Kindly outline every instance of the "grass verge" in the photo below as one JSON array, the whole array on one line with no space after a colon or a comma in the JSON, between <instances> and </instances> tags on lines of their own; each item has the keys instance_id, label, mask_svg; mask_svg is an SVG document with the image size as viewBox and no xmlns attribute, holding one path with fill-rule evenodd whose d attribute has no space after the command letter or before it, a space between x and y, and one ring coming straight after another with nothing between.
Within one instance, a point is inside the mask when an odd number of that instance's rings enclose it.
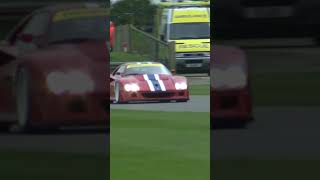
<instances>
[{"instance_id":1,"label":"grass verge","mask_svg":"<svg viewBox=\"0 0 320 180\"><path fill-rule=\"evenodd\" d=\"M134 61L132 62L139 61L143 61L150 60L150 57L146 55L142 55L129 53L119 52L111 52L110 54L111 62L129 62Z\"/></svg>"},{"instance_id":2,"label":"grass verge","mask_svg":"<svg viewBox=\"0 0 320 180\"><path fill-rule=\"evenodd\" d=\"M320 90L320 85L319 81L320 77L320 72L313 72L297 73L295 72L291 73L285 72L287 73L277 73L257 74L252 77L252 86L253 100L255 105L260 106L271 106L275 105L294 106L320 106L320 98L319 94Z\"/></svg>"},{"instance_id":3,"label":"grass verge","mask_svg":"<svg viewBox=\"0 0 320 180\"><path fill-rule=\"evenodd\" d=\"M209 95L210 93L210 85L189 85L189 89L190 95Z\"/></svg>"},{"instance_id":4,"label":"grass verge","mask_svg":"<svg viewBox=\"0 0 320 180\"><path fill-rule=\"evenodd\" d=\"M114 180L133 179L145 180L182 179L186 180L203 179L209 179L210 166L210 144L209 113L170 112L160 112L117 110L112 110L111 115L111 160L110 158L111 175L110 179Z\"/></svg>"}]
</instances>

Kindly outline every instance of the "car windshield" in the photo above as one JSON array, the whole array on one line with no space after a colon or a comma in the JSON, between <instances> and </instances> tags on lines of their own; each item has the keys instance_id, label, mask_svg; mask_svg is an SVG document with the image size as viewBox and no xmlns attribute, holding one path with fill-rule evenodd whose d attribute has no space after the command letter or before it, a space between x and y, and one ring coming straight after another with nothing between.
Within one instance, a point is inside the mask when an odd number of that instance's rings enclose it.
<instances>
[{"instance_id":1,"label":"car windshield","mask_svg":"<svg viewBox=\"0 0 320 180\"><path fill-rule=\"evenodd\" d=\"M174 24L171 24L170 27L170 40L190 39L206 39L210 38L210 23L178 23Z\"/></svg>"},{"instance_id":2,"label":"car windshield","mask_svg":"<svg viewBox=\"0 0 320 180\"><path fill-rule=\"evenodd\" d=\"M152 74L162 74L171 75L171 72L164 66L160 64L155 64L143 65L131 64L133 65L128 65L126 69L124 74L125 76L134 75Z\"/></svg>"},{"instance_id":3,"label":"car windshield","mask_svg":"<svg viewBox=\"0 0 320 180\"><path fill-rule=\"evenodd\" d=\"M108 40L109 38L107 29L109 25L107 16L101 16L101 14L96 16L88 15L86 16L76 16L73 18L69 18L65 19L61 18L53 21L52 26L51 26L48 39L49 43L69 42L75 42L91 40Z\"/></svg>"}]
</instances>

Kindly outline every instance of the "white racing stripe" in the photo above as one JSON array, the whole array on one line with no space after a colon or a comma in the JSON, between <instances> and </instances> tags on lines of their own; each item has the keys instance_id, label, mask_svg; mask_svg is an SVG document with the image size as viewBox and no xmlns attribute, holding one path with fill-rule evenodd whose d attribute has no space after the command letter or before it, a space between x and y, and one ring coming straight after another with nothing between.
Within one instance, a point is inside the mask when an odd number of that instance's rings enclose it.
<instances>
[{"instance_id":1,"label":"white racing stripe","mask_svg":"<svg viewBox=\"0 0 320 180\"><path fill-rule=\"evenodd\" d=\"M145 82L146 80L151 91L155 91L155 89L152 82L151 83L151 79L150 81L148 75L145 74L143 75Z\"/></svg>"},{"instance_id":2,"label":"white racing stripe","mask_svg":"<svg viewBox=\"0 0 320 180\"><path fill-rule=\"evenodd\" d=\"M155 76L155 78L159 83L162 91L166 91L166 90L165 86L163 82L160 78L158 74L153 75Z\"/></svg>"}]
</instances>

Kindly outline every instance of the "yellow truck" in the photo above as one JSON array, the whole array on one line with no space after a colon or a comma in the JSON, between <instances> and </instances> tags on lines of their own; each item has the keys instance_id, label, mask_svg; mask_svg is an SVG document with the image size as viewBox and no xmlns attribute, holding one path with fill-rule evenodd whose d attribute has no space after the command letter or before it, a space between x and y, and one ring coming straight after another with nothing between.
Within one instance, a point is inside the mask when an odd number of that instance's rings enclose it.
<instances>
[{"instance_id":1,"label":"yellow truck","mask_svg":"<svg viewBox=\"0 0 320 180\"><path fill-rule=\"evenodd\" d=\"M210 55L210 1L182 1L180 2L163 2L160 5L162 11L158 14L161 16L160 21L158 24L158 34L160 38L164 41L169 42L174 41L176 44L176 71L179 73L209 73Z\"/></svg>"}]
</instances>

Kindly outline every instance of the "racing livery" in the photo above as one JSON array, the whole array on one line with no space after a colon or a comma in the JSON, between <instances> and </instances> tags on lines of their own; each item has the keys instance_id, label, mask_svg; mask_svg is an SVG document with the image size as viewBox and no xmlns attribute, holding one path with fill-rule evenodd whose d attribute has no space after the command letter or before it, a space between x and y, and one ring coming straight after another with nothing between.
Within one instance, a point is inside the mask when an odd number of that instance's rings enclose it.
<instances>
[{"instance_id":1,"label":"racing livery","mask_svg":"<svg viewBox=\"0 0 320 180\"><path fill-rule=\"evenodd\" d=\"M252 112L250 85L250 80L249 73L248 64L245 53L241 50L237 48L224 46L215 46L211 52L211 57L213 57L210 68L211 82L211 124L213 128L215 127L226 126L228 127L233 126L241 126L245 125L253 119Z\"/></svg>"},{"instance_id":2,"label":"racing livery","mask_svg":"<svg viewBox=\"0 0 320 180\"><path fill-rule=\"evenodd\" d=\"M173 76L171 73L163 64L154 62L136 62L134 63L128 63L118 66L110 76L110 101L117 103L137 102L138 101L157 101L166 102L174 100L178 102L185 102L189 100L189 94L187 80L184 76Z\"/></svg>"},{"instance_id":3,"label":"racing livery","mask_svg":"<svg viewBox=\"0 0 320 180\"><path fill-rule=\"evenodd\" d=\"M72 4L68 5L64 4L40 9L23 19L8 35L2 43L0 47L0 125L3 127L16 127L19 131L32 130L44 128L54 128L63 126L86 125L99 125L107 127L109 115L107 109L109 93L105 85L110 80L107 78L108 70L109 52L106 39L108 16L107 9L102 6L94 4Z\"/></svg>"}]
</instances>

